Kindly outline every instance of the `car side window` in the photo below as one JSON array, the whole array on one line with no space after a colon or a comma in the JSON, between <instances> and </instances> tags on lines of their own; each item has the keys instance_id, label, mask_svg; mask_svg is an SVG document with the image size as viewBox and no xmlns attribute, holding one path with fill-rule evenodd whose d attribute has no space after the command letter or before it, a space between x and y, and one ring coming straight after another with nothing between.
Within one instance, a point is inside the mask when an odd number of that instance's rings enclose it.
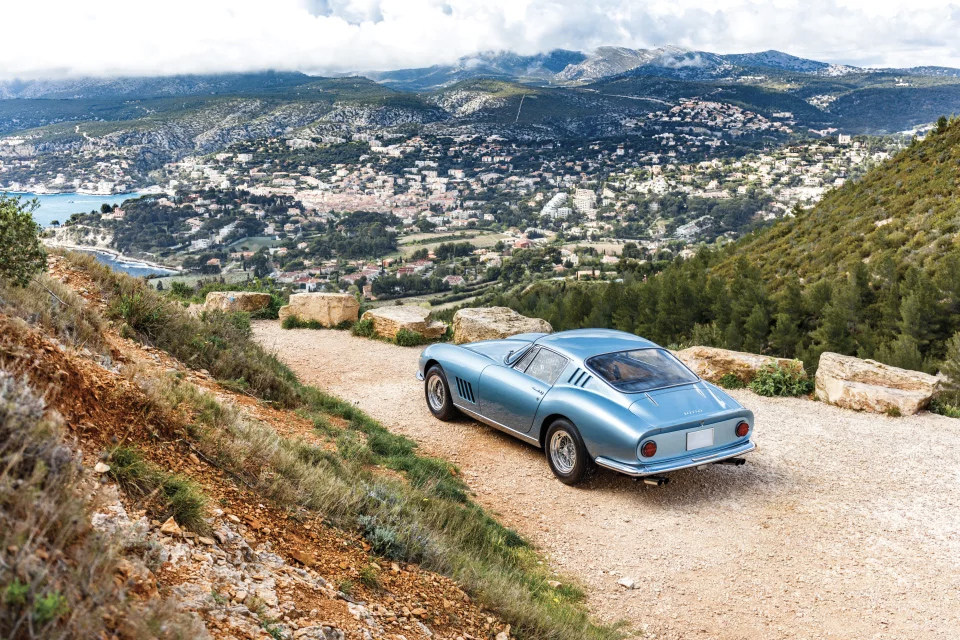
<instances>
[{"instance_id":1,"label":"car side window","mask_svg":"<svg viewBox=\"0 0 960 640\"><path fill-rule=\"evenodd\" d=\"M567 364L567 358L547 349L540 349L526 370L526 374L538 379L549 385L553 385L556 380Z\"/></svg>"},{"instance_id":2,"label":"car side window","mask_svg":"<svg viewBox=\"0 0 960 640\"><path fill-rule=\"evenodd\" d=\"M518 371L525 372L534 357L540 349L540 347L533 347L528 350L513 367Z\"/></svg>"}]
</instances>

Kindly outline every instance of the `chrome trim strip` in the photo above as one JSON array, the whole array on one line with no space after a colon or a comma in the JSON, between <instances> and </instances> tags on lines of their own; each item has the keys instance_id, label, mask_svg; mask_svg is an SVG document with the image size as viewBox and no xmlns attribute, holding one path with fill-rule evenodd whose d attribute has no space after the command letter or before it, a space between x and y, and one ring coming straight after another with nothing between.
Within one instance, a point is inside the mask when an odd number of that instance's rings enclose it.
<instances>
[{"instance_id":1,"label":"chrome trim strip","mask_svg":"<svg viewBox=\"0 0 960 640\"><path fill-rule=\"evenodd\" d=\"M497 429L535 446L540 447L539 440L486 417L472 410L457 404L453 403L455 407L481 422Z\"/></svg>"},{"instance_id":2,"label":"chrome trim strip","mask_svg":"<svg viewBox=\"0 0 960 640\"><path fill-rule=\"evenodd\" d=\"M424 380L424 376L423 372L419 371L418 371L416 375L416 379L420 381L422 381Z\"/></svg>"},{"instance_id":3,"label":"chrome trim strip","mask_svg":"<svg viewBox=\"0 0 960 640\"><path fill-rule=\"evenodd\" d=\"M633 477L640 477L660 474L703 465L748 453L756 449L756 444L751 441L744 445L740 445L734 450L727 450L696 458L690 458L691 462L672 467L668 462L650 465L650 468L641 470L635 467L599 456L595 461L597 465Z\"/></svg>"}]
</instances>

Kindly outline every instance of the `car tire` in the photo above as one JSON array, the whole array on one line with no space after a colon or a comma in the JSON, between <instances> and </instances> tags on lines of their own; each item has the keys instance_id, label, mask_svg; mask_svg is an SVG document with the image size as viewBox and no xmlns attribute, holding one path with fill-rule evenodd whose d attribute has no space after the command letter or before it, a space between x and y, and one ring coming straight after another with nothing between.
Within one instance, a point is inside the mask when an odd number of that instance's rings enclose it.
<instances>
[{"instance_id":1,"label":"car tire","mask_svg":"<svg viewBox=\"0 0 960 640\"><path fill-rule=\"evenodd\" d=\"M544 442L544 451L551 470L560 481L568 485L575 485L590 479L594 474L596 466L587 449L576 427L569 421L565 419L558 419L552 423L548 429Z\"/></svg>"},{"instance_id":2,"label":"car tire","mask_svg":"<svg viewBox=\"0 0 960 640\"><path fill-rule=\"evenodd\" d=\"M459 412L453 404L448 383L442 368L438 365L433 365L428 370L424 379L424 390L428 408L435 417L444 421L449 421L456 417Z\"/></svg>"}]
</instances>

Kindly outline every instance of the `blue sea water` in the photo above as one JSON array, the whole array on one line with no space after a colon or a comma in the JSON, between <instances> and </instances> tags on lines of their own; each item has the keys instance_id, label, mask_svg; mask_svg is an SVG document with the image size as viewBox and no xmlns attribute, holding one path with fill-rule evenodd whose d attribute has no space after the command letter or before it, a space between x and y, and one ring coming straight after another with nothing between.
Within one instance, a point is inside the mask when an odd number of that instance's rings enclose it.
<instances>
[{"instance_id":1,"label":"blue sea water","mask_svg":"<svg viewBox=\"0 0 960 640\"><path fill-rule=\"evenodd\" d=\"M25 200L37 199L41 205L34 213L34 218L40 226L47 227L54 221L62 223L75 213L88 213L92 210L99 210L103 203L120 205L126 199L140 197L139 193L116 194L107 196L101 195L88 195L72 193L54 194L8 193L9 196L19 196Z\"/></svg>"},{"instance_id":2,"label":"blue sea water","mask_svg":"<svg viewBox=\"0 0 960 640\"><path fill-rule=\"evenodd\" d=\"M113 270L125 273L135 277L141 277L154 275L159 276L167 276L177 274L177 271L159 268L148 265L133 259L95 251L84 251L94 255L97 261L108 266Z\"/></svg>"},{"instance_id":3,"label":"blue sea water","mask_svg":"<svg viewBox=\"0 0 960 640\"><path fill-rule=\"evenodd\" d=\"M40 207L32 214L37 223L45 228L55 221L62 223L75 213L88 213L93 210L99 210L102 204L119 205L125 200L139 197L141 194L135 192L108 196L71 193L55 194L7 193L11 196L18 196L25 200L38 199ZM153 275L171 275L178 272L153 267L132 259L105 253L91 251L98 261L115 270L137 277Z\"/></svg>"}]
</instances>

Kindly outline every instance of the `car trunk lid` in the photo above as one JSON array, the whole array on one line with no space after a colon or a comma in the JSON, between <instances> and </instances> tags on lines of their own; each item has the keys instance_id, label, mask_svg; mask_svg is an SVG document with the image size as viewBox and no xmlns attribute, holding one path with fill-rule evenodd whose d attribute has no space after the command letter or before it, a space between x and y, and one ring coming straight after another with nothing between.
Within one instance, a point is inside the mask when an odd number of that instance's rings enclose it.
<instances>
[{"instance_id":1,"label":"car trunk lid","mask_svg":"<svg viewBox=\"0 0 960 640\"><path fill-rule=\"evenodd\" d=\"M651 427L660 429L671 428L685 428L691 425L718 419L729 412L736 411L740 407L728 397L716 393L708 385L699 382L691 384L639 393L639 398L630 407L630 411L642 419Z\"/></svg>"}]
</instances>

